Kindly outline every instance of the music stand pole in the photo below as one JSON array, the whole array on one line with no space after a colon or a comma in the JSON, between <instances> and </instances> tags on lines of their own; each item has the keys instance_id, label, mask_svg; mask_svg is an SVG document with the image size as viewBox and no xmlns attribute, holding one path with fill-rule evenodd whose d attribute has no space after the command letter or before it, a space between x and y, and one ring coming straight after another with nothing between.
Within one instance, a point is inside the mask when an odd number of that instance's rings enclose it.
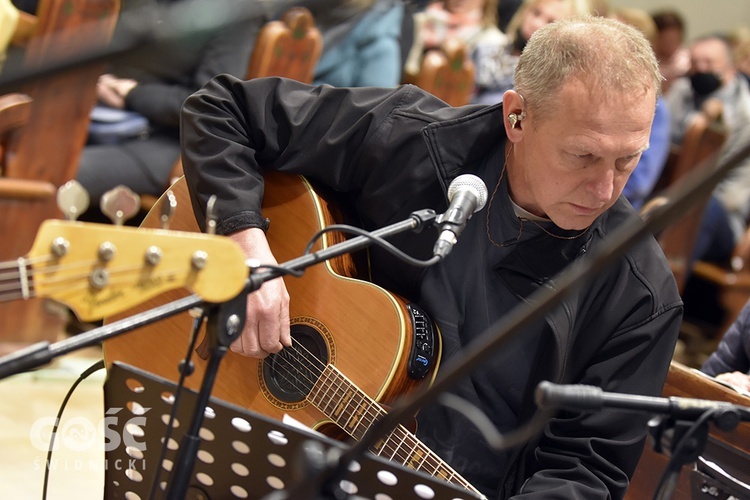
<instances>
[{"instance_id":1,"label":"music stand pole","mask_svg":"<svg viewBox=\"0 0 750 500\"><path fill-rule=\"evenodd\" d=\"M247 298L247 293L242 293L228 302L214 306L208 311L207 330L207 338L209 342L209 356L197 401L195 405L191 424L184 434L179 453L175 462L175 467L167 494L167 498L174 498L181 499L186 497L195 460L200 444L200 438L199 434L220 364L229 347L241 332L245 321Z\"/></svg>"}]
</instances>

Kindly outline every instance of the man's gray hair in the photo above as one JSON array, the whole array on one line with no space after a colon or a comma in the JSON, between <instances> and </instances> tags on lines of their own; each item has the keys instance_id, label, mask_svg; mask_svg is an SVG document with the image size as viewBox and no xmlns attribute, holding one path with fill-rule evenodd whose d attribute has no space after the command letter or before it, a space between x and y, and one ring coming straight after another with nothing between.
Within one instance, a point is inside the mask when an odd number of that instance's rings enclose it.
<instances>
[{"instance_id":1,"label":"man's gray hair","mask_svg":"<svg viewBox=\"0 0 750 500\"><path fill-rule=\"evenodd\" d=\"M655 55L649 42L639 30L614 19L590 16L557 20L537 30L522 52L515 74L515 90L524 97L529 109L539 110L542 116L556 109L558 92L569 77L579 78L592 86L592 92L631 91L639 95L653 88L655 97L660 94L662 78Z\"/></svg>"}]
</instances>

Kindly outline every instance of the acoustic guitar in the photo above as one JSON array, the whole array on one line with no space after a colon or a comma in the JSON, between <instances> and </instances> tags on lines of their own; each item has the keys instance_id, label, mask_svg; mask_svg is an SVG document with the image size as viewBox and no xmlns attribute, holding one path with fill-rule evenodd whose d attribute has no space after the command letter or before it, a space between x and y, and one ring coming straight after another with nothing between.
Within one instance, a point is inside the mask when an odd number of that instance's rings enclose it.
<instances>
[{"instance_id":1,"label":"acoustic guitar","mask_svg":"<svg viewBox=\"0 0 750 500\"><path fill-rule=\"evenodd\" d=\"M425 313L402 298L358 277L355 259L345 256L308 268L302 277L283 277L291 298L290 308L293 346L263 360L254 359L230 352L223 358L212 392L214 397L279 420L287 414L303 424L334 437L341 437L342 431L359 440L374 422L385 414L382 406L434 379L440 348L439 336ZM265 178L263 212L272 221L266 235L278 261L285 262L301 255L310 238L318 231L334 222L334 209L304 177L269 172ZM104 356L108 365L116 361L127 363L174 382L179 378L178 366L186 355L193 318L186 313L104 342ZM399 426L374 446L373 453L465 488L482 498L477 490L403 426ZM169 227L185 231L198 231L183 177L170 188L177 201L177 208ZM184 296L187 292L172 290L113 319L118 319ZM187 388L199 390L207 361L193 355L195 371L186 381ZM324 235L321 245L330 245L344 236L331 233ZM160 223L149 215L143 223L146 227ZM163 196L151 211L158 213Z\"/></svg>"}]
</instances>

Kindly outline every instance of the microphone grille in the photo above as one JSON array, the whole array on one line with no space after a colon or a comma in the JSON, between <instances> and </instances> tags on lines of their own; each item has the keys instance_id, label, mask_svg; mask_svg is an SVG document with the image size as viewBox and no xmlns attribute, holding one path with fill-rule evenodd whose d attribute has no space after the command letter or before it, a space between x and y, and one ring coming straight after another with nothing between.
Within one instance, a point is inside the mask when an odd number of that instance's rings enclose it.
<instances>
[{"instance_id":1,"label":"microphone grille","mask_svg":"<svg viewBox=\"0 0 750 500\"><path fill-rule=\"evenodd\" d=\"M471 174L462 174L455 178L449 185L447 195L449 202L452 201L454 195L460 190L469 190L473 192L477 199L477 205L474 212L476 212L482 209L486 203L488 195L488 192L485 184L478 176Z\"/></svg>"}]
</instances>

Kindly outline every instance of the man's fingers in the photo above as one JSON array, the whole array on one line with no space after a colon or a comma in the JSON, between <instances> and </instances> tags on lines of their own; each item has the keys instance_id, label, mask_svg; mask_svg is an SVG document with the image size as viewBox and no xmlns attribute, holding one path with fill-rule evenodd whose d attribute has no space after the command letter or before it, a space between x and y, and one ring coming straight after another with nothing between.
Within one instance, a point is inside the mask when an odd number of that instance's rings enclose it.
<instances>
[{"instance_id":1,"label":"man's fingers","mask_svg":"<svg viewBox=\"0 0 750 500\"><path fill-rule=\"evenodd\" d=\"M289 348L292 344L291 334L290 327L290 320L288 304L288 298L287 301L281 305L280 318L280 343L284 346Z\"/></svg>"},{"instance_id":2,"label":"man's fingers","mask_svg":"<svg viewBox=\"0 0 750 500\"><path fill-rule=\"evenodd\" d=\"M231 344L230 348L233 352L255 358L262 359L268 356L269 352L263 350L259 343L258 334L258 323L246 324L240 337Z\"/></svg>"}]
</instances>

